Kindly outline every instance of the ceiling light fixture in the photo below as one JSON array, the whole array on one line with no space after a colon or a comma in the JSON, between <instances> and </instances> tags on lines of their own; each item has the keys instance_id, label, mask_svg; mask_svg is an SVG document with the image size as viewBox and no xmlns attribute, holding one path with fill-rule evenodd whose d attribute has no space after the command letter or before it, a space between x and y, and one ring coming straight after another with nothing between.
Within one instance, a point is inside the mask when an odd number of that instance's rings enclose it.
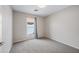
<instances>
[{"instance_id":1,"label":"ceiling light fixture","mask_svg":"<svg viewBox=\"0 0 79 59\"><path fill-rule=\"evenodd\" d=\"M45 8L47 6L45 5L38 5L39 8Z\"/></svg>"},{"instance_id":2,"label":"ceiling light fixture","mask_svg":"<svg viewBox=\"0 0 79 59\"><path fill-rule=\"evenodd\" d=\"M38 11L38 9L33 10L36 11Z\"/></svg>"}]
</instances>

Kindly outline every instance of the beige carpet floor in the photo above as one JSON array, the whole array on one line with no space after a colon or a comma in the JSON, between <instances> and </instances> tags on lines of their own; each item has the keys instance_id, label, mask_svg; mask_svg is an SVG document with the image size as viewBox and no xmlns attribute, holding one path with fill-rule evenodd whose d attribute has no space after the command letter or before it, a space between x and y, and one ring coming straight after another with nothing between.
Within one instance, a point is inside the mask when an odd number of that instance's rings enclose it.
<instances>
[{"instance_id":1,"label":"beige carpet floor","mask_svg":"<svg viewBox=\"0 0 79 59\"><path fill-rule=\"evenodd\" d=\"M22 42L21 42L14 44L10 52L13 53L76 53L77 52L78 54L79 50L71 47L55 41L54 40L46 39L32 39L34 40L29 40Z\"/></svg>"}]
</instances>

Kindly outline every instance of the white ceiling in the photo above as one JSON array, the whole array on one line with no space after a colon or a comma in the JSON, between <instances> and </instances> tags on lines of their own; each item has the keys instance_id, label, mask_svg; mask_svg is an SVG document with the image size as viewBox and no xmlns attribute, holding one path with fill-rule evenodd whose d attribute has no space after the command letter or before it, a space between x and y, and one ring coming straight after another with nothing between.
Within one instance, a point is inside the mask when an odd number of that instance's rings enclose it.
<instances>
[{"instance_id":1,"label":"white ceiling","mask_svg":"<svg viewBox=\"0 0 79 59\"><path fill-rule=\"evenodd\" d=\"M48 6L44 8L40 8L36 6L38 5L12 5L12 7L11 5L12 9L18 11L27 13L39 16L47 16L53 13L61 10L69 6L67 5L46 5ZM38 9L38 11L33 11L36 9Z\"/></svg>"}]
</instances>

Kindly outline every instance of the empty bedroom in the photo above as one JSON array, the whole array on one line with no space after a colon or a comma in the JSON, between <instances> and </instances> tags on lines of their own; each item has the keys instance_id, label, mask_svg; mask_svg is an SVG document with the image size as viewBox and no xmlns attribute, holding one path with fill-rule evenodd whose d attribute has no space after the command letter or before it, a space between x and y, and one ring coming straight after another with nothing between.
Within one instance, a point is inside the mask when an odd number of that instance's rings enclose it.
<instances>
[{"instance_id":1,"label":"empty bedroom","mask_svg":"<svg viewBox=\"0 0 79 59\"><path fill-rule=\"evenodd\" d=\"M79 5L8 5L2 6L1 4L0 9L0 52L3 53L79 53Z\"/></svg>"}]
</instances>

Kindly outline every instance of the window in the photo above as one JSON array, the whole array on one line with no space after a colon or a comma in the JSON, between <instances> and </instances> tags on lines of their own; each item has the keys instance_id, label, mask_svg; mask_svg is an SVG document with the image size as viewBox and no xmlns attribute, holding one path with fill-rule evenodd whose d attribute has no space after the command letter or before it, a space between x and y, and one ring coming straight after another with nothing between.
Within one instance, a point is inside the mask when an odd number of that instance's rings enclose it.
<instances>
[{"instance_id":1,"label":"window","mask_svg":"<svg viewBox=\"0 0 79 59\"><path fill-rule=\"evenodd\" d=\"M25 33L29 34L33 34L34 32L34 18L28 17L27 20L27 25L26 29L27 27L27 32Z\"/></svg>"}]
</instances>

